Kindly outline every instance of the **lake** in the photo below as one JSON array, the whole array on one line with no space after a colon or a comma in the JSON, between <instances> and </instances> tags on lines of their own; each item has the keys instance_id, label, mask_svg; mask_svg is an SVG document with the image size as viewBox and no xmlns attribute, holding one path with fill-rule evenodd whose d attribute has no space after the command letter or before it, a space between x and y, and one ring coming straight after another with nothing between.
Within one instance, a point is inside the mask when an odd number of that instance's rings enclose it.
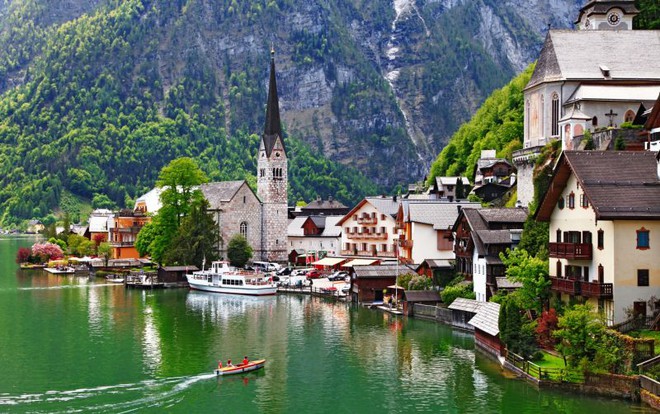
<instances>
[{"instance_id":1,"label":"lake","mask_svg":"<svg viewBox=\"0 0 660 414\"><path fill-rule=\"evenodd\" d=\"M525 382L502 375L499 366L475 351L472 335L432 322L396 317L373 310L306 296L282 295L265 298L240 297L176 289L147 291L133 290L86 277L52 275L40 270L21 271L14 262L17 248L31 245L35 238L0 236L0 412L35 413L81 412L258 413L536 413L653 412L642 405L607 399L536 390ZM212 373L219 359L239 361L246 355L252 359L267 358L266 369L240 376L217 378Z\"/></svg>"}]
</instances>

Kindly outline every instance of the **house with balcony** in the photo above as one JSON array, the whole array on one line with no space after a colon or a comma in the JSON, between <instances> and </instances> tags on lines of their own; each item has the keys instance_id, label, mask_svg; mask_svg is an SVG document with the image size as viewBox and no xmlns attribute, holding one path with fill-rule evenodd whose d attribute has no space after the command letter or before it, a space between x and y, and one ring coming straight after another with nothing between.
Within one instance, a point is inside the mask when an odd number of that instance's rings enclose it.
<instances>
[{"instance_id":1,"label":"house with balcony","mask_svg":"<svg viewBox=\"0 0 660 414\"><path fill-rule=\"evenodd\" d=\"M454 241L452 228L462 208L481 208L480 203L466 202L449 202L445 200L415 200L405 199L400 203L397 218L397 226L399 230L399 256L403 262L420 264L427 259L435 259L454 260L453 241Z\"/></svg>"},{"instance_id":2,"label":"house with balcony","mask_svg":"<svg viewBox=\"0 0 660 414\"><path fill-rule=\"evenodd\" d=\"M486 301L498 291L497 278L505 276L505 267L499 256L500 253L516 247L519 242L528 212L526 208L516 207L518 208L495 208L485 209L463 208L453 227L455 237L454 250L456 257L456 270L468 280L472 280L477 301ZM510 284L505 288L510 289Z\"/></svg>"},{"instance_id":3,"label":"house with balcony","mask_svg":"<svg viewBox=\"0 0 660 414\"><path fill-rule=\"evenodd\" d=\"M396 217L400 200L395 196L366 197L336 224L342 228L340 256L354 258L373 258L394 260L397 256L398 246L398 236L396 224Z\"/></svg>"},{"instance_id":4,"label":"house with balcony","mask_svg":"<svg viewBox=\"0 0 660 414\"><path fill-rule=\"evenodd\" d=\"M588 303L604 315L609 325L625 321L630 313L650 317L660 294L660 194L657 154L649 151L564 151L555 166L549 187L536 212L536 221L549 222L550 277L552 281L552 291L561 299Z\"/></svg>"},{"instance_id":5,"label":"house with balcony","mask_svg":"<svg viewBox=\"0 0 660 414\"><path fill-rule=\"evenodd\" d=\"M135 243L138 234L143 226L152 219L143 212L138 210L123 209L118 212L111 219L108 231L109 237L109 242L112 247L112 259L138 259L140 256L135 247Z\"/></svg>"}]
</instances>

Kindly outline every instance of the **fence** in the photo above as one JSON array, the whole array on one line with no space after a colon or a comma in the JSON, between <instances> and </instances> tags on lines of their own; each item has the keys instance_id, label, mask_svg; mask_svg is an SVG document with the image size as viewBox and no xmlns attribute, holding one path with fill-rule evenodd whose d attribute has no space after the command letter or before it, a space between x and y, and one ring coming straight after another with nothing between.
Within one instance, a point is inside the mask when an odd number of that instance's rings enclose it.
<instances>
[{"instance_id":1,"label":"fence","mask_svg":"<svg viewBox=\"0 0 660 414\"><path fill-rule=\"evenodd\" d=\"M652 358L638 364L637 365L640 374L645 372L647 371L656 365L660 363L660 355L659 355Z\"/></svg>"},{"instance_id":2,"label":"fence","mask_svg":"<svg viewBox=\"0 0 660 414\"><path fill-rule=\"evenodd\" d=\"M582 382L584 379L583 375L579 372L564 368L556 368L542 367L512 352L508 351L506 355L506 361L528 375L539 380L548 381L571 382Z\"/></svg>"},{"instance_id":3,"label":"fence","mask_svg":"<svg viewBox=\"0 0 660 414\"><path fill-rule=\"evenodd\" d=\"M646 376L640 374L640 384L641 388L656 396L660 396L660 382Z\"/></svg>"},{"instance_id":4,"label":"fence","mask_svg":"<svg viewBox=\"0 0 660 414\"><path fill-rule=\"evenodd\" d=\"M634 317L630 319L614 325L610 328L624 334L629 332L646 328L650 327L654 320L654 317Z\"/></svg>"}]
</instances>

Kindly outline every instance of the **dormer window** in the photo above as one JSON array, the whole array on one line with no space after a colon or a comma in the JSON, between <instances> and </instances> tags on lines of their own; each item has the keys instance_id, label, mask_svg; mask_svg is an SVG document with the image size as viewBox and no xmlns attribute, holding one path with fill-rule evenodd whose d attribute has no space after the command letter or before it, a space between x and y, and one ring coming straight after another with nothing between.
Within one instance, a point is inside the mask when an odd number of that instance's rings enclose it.
<instances>
[{"instance_id":1,"label":"dormer window","mask_svg":"<svg viewBox=\"0 0 660 414\"><path fill-rule=\"evenodd\" d=\"M575 196L573 192L571 192L568 197L568 205L569 209L574 209L575 207Z\"/></svg>"}]
</instances>

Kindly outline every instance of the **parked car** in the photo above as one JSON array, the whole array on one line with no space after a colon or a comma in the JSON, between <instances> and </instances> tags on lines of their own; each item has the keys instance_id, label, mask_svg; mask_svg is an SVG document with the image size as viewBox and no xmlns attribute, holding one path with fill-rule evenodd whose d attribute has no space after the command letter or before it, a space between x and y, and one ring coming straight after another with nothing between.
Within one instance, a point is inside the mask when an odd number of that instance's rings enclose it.
<instances>
[{"instance_id":1,"label":"parked car","mask_svg":"<svg viewBox=\"0 0 660 414\"><path fill-rule=\"evenodd\" d=\"M311 270L306 273L306 278L309 279L313 279L320 278L321 276L321 272L317 270Z\"/></svg>"},{"instance_id":2,"label":"parked car","mask_svg":"<svg viewBox=\"0 0 660 414\"><path fill-rule=\"evenodd\" d=\"M346 280L346 277L348 277L348 273L344 271L336 271L328 277L328 280L331 281L342 281Z\"/></svg>"},{"instance_id":3,"label":"parked car","mask_svg":"<svg viewBox=\"0 0 660 414\"><path fill-rule=\"evenodd\" d=\"M276 272L276 275L281 276L291 275L292 271L291 268L287 267L283 267L285 268L282 268Z\"/></svg>"},{"instance_id":4,"label":"parked car","mask_svg":"<svg viewBox=\"0 0 660 414\"><path fill-rule=\"evenodd\" d=\"M306 268L304 269L297 269L292 271L291 275L294 276L303 276L305 275L310 271L315 269L310 268Z\"/></svg>"}]
</instances>

